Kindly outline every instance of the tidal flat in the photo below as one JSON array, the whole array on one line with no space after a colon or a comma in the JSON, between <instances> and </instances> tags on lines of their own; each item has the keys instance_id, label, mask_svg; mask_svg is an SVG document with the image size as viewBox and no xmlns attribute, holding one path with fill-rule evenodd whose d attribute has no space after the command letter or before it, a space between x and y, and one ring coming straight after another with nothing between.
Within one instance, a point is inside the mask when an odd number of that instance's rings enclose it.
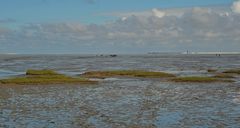
<instances>
[{"instance_id":1,"label":"tidal flat","mask_svg":"<svg viewBox=\"0 0 240 128\"><path fill-rule=\"evenodd\" d=\"M27 69L52 69L57 72L73 78L90 71L108 71L131 70L139 70L161 72L174 74L175 78L169 77L161 79L157 78L135 77L123 77L113 76L100 79L98 83L90 85L82 83L80 84L70 84L66 83L46 84L10 85L4 84L0 86L0 127L28 127L41 128L46 127L53 128L58 127L111 128L131 128L146 127L155 128L168 127L172 128L185 127L236 127L240 126L240 76L236 73L224 73L225 71L238 69L240 65L239 56L223 56L219 57L211 56L161 55L157 56L150 55L134 56L127 55L114 58L107 57L85 56L74 55L64 56L45 56L41 55L37 56L15 56L0 56L0 73L1 79L20 77L25 74ZM234 80L234 82L172 82L171 79L186 77L192 77L190 76L209 77L216 79L227 79ZM214 77L220 74L227 74L235 77ZM209 72L208 69L214 69L214 72ZM37 75L31 73L27 75Z\"/></svg>"},{"instance_id":2,"label":"tidal flat","mask_svg":"<svg viewBox=\"0 0 240 128\"><path fill-rule=\"evenodd\" d=\"M230 126L235 127L240 125L239 119L240 111L240 87L237 85L224 83L210 84L203 83L193 84L184 84L154 81L153 80L123 79L106 81L94 86L84 85L43 85L33 86L26 85L6 86L0 86L1 93L0 94L0 117L1 127L38 127L36 128L48 127L115 127L190 127L194 126L199 127L203 126L224 127Z\"/></svg>"}]
</instances>

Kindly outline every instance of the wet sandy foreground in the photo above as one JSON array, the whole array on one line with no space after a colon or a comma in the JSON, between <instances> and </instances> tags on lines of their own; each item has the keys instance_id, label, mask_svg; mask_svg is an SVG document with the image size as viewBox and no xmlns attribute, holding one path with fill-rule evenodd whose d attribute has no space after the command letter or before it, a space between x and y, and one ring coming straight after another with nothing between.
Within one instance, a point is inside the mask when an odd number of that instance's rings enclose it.
<instances>
[{"instance_id":1,"label":"wet sandy foreground","mask_svg":"<svg viewBox=\"0 0 240 128\"><path fill-rule=\"evenodd\" d=\"M65 128L69 127L76 128L83 127L96 128L135 128L144 127L148 128L185 127L199 128L206 127L227 127L236 128L240 126L240 87L238 83L213 83L209 84L203 83L182 83L164 82L159 80L147 79L110 79L95 85L66 85L10 86L0 86L0 127L20 128L24 127L33 128L52 128L56 127L61 128Z\"/></svg>"}]
</instances>

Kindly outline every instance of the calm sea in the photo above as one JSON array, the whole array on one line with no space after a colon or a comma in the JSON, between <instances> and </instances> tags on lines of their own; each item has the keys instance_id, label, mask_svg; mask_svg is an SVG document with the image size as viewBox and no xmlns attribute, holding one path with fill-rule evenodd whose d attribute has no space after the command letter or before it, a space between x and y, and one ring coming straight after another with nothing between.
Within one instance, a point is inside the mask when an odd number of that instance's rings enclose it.
<instances>
[{"instance_id":1,"label":"calm sea","mask_svg":"<svg viewBox=\"0 0 240 128\"><path fill-rule=\"evenodd\" d=\"M200 74L204 72L208 69L216 69L221 70L235 68L240 68L240 55L223 55L219 57L214 55L189 55L167 54L161 54L159 55L120 55L116 57L111 57L107 55L100 56L94 55L0 55L0 77L5 77L24 74L27 69L51 69L70 75L80 74L86 71L97 70L108 70L131 69L139 69L156 71L160 71L173 72L179 74Z\"/></svg>"}]
</instances>

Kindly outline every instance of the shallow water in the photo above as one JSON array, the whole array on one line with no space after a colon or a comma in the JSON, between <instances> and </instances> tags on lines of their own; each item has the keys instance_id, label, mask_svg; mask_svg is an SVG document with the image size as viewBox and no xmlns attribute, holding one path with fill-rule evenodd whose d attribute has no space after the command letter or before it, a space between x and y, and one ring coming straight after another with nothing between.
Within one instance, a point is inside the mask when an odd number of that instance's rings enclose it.
<instances>
[{"instance_id":1,"label":"shallow water","mask_svg":"<svg viewBox=\"0 0 240 128\"><path fill-rule=\"evenodd\" d=\"M209 84L189 83L178 83L168 82L157 79L123 79L111 78L103 81L96 85L72 85L10 86L0 86L0 127L26 127L30 128L57 127L63 128L68 127L93 127L106 128L111 127L115 128L136 127L174 127L191 127L195 128L216 127L227 127L236 128L240 126L240 93L239 76L234 83L213 83ZM63 73L70 75L75 75L90 70L123 69L139 69L163 71L171 72L180 75L210 75L205 71L210 68L216 68L220 70L231 68L238 68L240 63L240 56L226 56L218 57L207 55L203 56L195 55L165 55L119 56L115 58L107 57L85 56L72 55L66 56L16 56L2 55L0 58L0 78L23 74L26 69L31 68L41 69L44 68L51 68Z\"/></svg>"},{"instance_id":2,"label":"shallow water","mask_svg":"<svg viewBox=\"0 0 240 128\"><path fill-rule=\"evenodd\" d=\"M174 54L166 55L120 55L114 58L107 56L81 55L0 55L0 77L7 76L22 74L28 69L39 69L48 68L56 70L60 72L72 75L78 74L87 71L97 70L130 69L141 69L159 71L165 71L177 73L183 75L197 75L206 73L206 69L214 68L215 69L223 70L227 68L239 68L240 64L240 55L222 55L221 57L217 57L214 55L182 55Z\"/></svg>"}]
</instances>

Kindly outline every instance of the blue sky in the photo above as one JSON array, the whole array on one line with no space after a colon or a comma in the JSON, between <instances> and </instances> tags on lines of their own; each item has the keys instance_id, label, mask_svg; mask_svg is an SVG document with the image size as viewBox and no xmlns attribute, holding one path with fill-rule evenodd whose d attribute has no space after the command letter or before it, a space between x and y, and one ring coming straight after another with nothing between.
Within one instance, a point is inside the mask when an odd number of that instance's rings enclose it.
<instances>
[{"instance_id":1,"label":"blue sky","mask_svg":"<svg viewBox=\"0 0 240 128\"><path fill-rule=\"evenodd\" d=\"M240 34L239 28L240 2L233 0L5 0L0 2L0 53L8 52L25 53L41 53L45 52L54 53L98 53L105 52L110 53L114 52L119 53L138 53L152 51L184 51L187 49L194 51L215 51L219 49L223 51L237 51L236 47L240 46L237 34Z\"/></svg>"},{"instance_id":2,"label":"blue sky","mask_svg":"<svg viewBox=\"0 0 240 128\"><path fill-rule=\"evenodd\" d=\"M147 10L153 8L178 8L182 7L203 6L219 6L230 5L234 0L149 0L94 0L35 0L2 0L0 3L0 12L1 18L9 18L14 19L20 23L41 22L55 22L76 21L84 23L102 23L109 20L113 20L113 17L99 15L99 14L108 12L119 11L140 11Z\"/></svg>"}]
</instances>

